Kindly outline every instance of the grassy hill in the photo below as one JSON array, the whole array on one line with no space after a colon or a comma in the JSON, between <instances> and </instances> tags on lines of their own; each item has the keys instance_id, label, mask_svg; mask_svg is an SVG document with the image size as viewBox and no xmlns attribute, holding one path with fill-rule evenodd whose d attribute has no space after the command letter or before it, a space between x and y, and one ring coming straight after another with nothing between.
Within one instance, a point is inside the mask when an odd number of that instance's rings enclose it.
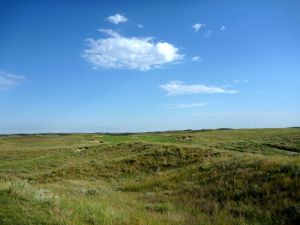
<instances>
[{"instance_id":1,"label":"grassy hill","mask_svg":"<svg viewBox=\"0 0 300 225\"><path fill-rule=\"evenodd\" d=\"M77 225L86 224L122 225L147 224L201 224L205 225L216 224L298 224L300 219L300 129L296 128L287 129L215 130L183 131L131 134L64 134L12 135L0 137L0 224L8 225L59 224Z\"/></svg>"}]
</instances>

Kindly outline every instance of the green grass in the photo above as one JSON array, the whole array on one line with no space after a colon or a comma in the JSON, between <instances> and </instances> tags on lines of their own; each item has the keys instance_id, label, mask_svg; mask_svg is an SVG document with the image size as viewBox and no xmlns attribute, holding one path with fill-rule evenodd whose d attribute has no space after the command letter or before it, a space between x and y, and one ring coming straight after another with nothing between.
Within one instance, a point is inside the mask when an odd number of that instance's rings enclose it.
<instances>
[{"instance_id":1,"label":"green grass","mask_svg":"<svg viewBox=\"0 0 300 225\"><path fill-rule=\"evenodd\" d=\"M224 224L298 224L300 219L300 129L291 128L287 129L263 129L184 131L129 134L83 134L13 135L0 137L0 224L22 225L33 224L65 224L70 225L93 224L127 224L203 224L207 225Z\"/></svg>"}]
</instances>

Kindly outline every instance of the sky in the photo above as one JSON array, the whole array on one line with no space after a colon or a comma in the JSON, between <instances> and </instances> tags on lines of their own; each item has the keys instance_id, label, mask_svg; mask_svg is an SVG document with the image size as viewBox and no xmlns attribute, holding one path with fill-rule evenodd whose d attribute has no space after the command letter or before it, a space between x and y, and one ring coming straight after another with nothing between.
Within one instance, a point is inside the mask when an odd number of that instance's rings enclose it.
<instances>
[{"instance_id":1,"label":"sky","mask_svg":"<svg viewBox=\"0 0 300 225\"><path fill-rule=\"evenodd\" d=\"M77 132L131 132L185 129L287 127L300 125L300 0L286 0L220 1L213 0L157 1L153 0L135 1L114 0L110 1L92 0L88 1L46 0L0 0L0 133Z\"/></svg>"}]
</instances>

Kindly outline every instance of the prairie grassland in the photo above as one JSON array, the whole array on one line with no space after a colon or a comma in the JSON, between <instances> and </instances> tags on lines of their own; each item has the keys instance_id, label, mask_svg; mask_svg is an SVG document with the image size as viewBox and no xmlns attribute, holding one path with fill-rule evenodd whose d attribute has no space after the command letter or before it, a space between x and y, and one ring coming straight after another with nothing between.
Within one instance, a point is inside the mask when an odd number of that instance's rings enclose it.
<instances>
[{"instance_id":1,"label":"prairie grassland","mask_svg":"<svg viewBox=\"0 0 300 225\"><path fill-rule=\"evenodd\" d=\"M216 224L298 224L300 219L300 128L283 129L217 130L183 131L128 134L58 134L12 135L0 137L0 224L8 225L57 224L75 225L88 224L121 225L130 224L201 224L205 225Z\"/></svg>"}]
</instances>

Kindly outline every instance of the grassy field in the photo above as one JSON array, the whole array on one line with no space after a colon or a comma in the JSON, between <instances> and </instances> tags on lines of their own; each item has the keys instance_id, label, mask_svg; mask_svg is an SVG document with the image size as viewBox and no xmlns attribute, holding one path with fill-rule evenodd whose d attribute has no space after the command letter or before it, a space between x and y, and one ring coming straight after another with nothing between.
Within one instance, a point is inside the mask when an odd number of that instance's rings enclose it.
<instances>
[{"instance_id":1,"label":"grassy field","mask_svg":"<svg viewBox=\"0 0 300 225\"><path fill-rule=\"evenodd\" d=\"M232 225L237 224L300 224L300 128L283 129L215 130L185 131L133 134L58 134L12 135L0 137L0 225L20 225L65 224L72 225L91 224L117 225L154 224L201 224L205 225L216 224Z\"/></svg>"}]
</instances>

